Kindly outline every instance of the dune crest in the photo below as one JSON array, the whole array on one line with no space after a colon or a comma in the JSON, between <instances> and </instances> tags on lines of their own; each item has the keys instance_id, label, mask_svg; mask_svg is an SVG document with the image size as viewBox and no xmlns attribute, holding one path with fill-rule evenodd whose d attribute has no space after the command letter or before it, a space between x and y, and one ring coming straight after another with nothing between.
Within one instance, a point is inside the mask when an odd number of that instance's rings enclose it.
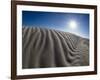
<instances>
[{"instance_id":1,"label":"dune crest","mask_svg":"<svg viewBox=\"0 0 100 80\"><path fill-rule=\"evenodd\" d=\"M23 27L22 30L22 66L24 69L29 68L38 68L55 67L61 67L78 66L85 66L89 65L89 40L75 35L70 33L59 31L49 29L37 28L33 27L29 28L27 27Z\"/></svg>"}]
</instances>

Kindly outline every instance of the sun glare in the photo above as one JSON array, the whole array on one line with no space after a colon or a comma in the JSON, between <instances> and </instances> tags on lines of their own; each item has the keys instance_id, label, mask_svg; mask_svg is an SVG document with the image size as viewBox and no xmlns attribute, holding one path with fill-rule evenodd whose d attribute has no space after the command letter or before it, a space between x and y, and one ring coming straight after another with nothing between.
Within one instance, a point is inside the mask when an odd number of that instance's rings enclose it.
<instances>
[{"instance_id":1,"label":"sun glare","mask_svg":"<svg viewBox=\"0 0 100 80\"><path fill-rule=\"evenodd\" d=\"M70 21L69 23L69 27L72 29L76 29L77 27L77 22L75 21Z\"/></svg>"}]
</instances>

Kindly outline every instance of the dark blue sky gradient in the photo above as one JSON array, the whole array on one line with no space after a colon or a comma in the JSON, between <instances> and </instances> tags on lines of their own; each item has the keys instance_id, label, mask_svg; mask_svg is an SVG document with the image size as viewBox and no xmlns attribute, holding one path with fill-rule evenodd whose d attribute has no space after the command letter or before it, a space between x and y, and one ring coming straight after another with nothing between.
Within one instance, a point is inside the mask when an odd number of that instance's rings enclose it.
<instances>
[{"instance_id":1,"label":"dark blue sky gradient","mask_svg":"<svg viewBox=\"0 0 100 80\"><path fill-rule=\"evenodd\" d=\"M59 30L66 32L74 33L82 37L89 38L89 14L72 13L68 13L54 12L46 12L30 11L22 11L22 26L25 27L25 26L28 27L36 27L47 28ZM71 20L75 20L73 21L77 22L77 29L73 30L72 31L69 27L69 21Z\"/></svg>"}]
</instances>

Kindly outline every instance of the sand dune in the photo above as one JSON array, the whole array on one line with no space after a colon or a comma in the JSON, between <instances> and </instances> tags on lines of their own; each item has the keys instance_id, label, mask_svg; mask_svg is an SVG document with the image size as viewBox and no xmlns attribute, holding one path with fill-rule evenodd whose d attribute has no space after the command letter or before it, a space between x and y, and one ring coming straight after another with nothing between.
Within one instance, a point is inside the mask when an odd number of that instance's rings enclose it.
<instances>
[{"instance_id":1,"label":"sand dune","mask_svg":"<svg viewBox=\"0 0 100 80\"><path fill-rule=\"evenodd\" d=\"M33 28L24 27L23 29L22 27L22 50L23 48L22 53L22 67L25 68L37 68L54 67L61 67L78 66L84 66L89 65L89 40L84 38L82 38L73 34L66 32L59 31L48 29L39 28L35 28L31 27Z\"/></svg>"}]
</instances>

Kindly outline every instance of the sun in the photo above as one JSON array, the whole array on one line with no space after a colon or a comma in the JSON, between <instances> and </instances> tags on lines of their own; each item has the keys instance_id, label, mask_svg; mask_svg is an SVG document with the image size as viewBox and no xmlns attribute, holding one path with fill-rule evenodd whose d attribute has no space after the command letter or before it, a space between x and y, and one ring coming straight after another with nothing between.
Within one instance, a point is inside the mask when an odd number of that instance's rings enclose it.
<instances>
[{"instance_id":1,"label":"sun","mask_svg":"<svg viewBox=\"0 0 100 80\"><path fill-rule=\"evenodd\" d=\"M69 27L72 29L76 29L77 27L77 22L73 20L72 19L69 23Z\"/></svg>"}]
</instances>

